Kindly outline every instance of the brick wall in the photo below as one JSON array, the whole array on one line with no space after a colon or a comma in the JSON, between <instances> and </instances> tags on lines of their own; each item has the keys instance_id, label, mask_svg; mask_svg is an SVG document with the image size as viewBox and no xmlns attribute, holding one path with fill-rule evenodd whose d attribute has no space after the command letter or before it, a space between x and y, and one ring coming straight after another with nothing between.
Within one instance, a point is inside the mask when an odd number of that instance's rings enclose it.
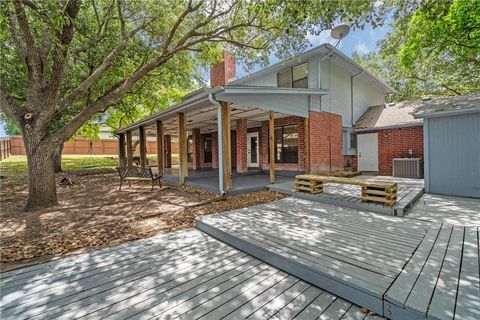
<instances>
[{"instance_id":1,"label":"brick wall","mask_svg":"<svg viewBox=\"0 0 480 320\"><path fill-rule=\"evenodd\" d=\"M201 155L203 154L202 149L202 143L201 138L200 129L197 128L192 130L192 169L195 170L199 170L201 167Z\"/></svg>"},{"instance_id":2,"label":"brick wall","mask_svg":"<svg viewBox=\"0 0 480 320\"><path fill-rule=\"evenodd\" d=\"M237 119L236 122L236 165L238 173L243 173L247 172L247 119Z\"/></svg>"},{"instance_id":3,"label":"brick wall","mask_svg":"<svg viewBox=\"0 0 480 320\"><path fill-rule=\"evenodd\" d=\"M420 158L423 160L424 153L423 146L423 126L417 126L415 127L410 127L389 129L377 131L378 133L379 175L392 175L393 171L392 160L395 158L400 158L409 157L408 150L411 149L413 153L412 158ZM364 133L373 133L371 132L361 132Z\"/></svg>"},{"instance_id":4,"label":"brick wall","mask_svg":"<svg viewBox=\"0 0 480 320\"><path fill-rule=\"evenodd\" d=\"M315 174L322 173L327 173L344 170L345 159L343 155L343 140L342 117L336 114L325 112L310 112L309 117L309 137L310 159L309 157L310 172Z\"/></svg>"},{"instance_id":5,"label":"brick wall","mask_svg":"<svg viewBox=\"0 0 480 320\"><path fill-rule=\"evenodd\" d=\"M231 53L223 52L221 61L212 64L210 70L210 83L211 87L228 84L228 82L236 77L236 65L234 56Z\"/></svg>"},{"instance_id":6,"label":"brick wall","mask_svg":"<svg viewBox=\"0 0 480 320\"><path fill-rule=\"evenodd\" d=\"M213 132L212 135L212 168L216 169L217 167L218 169L218 132Z\"/></svg>"}]
</instances>

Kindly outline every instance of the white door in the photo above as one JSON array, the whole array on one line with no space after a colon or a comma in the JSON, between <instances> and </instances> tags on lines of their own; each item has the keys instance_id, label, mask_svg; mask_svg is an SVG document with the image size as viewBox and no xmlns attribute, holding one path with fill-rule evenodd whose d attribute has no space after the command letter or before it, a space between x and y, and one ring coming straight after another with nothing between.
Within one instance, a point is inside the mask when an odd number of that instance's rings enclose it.
<instances>
[{"instance_id":1,"label":"white door","mask_svg":"<svg viewBox=\"0 0 480 320\"><path fill-rule=\"evenodd\" d=\"M358 171L378 171L378 133L372 133L368 134L357 134L358 156Z\"/></svg>"},{"instance_id":2,"label":"white door","mask_svg":"<svg viewBox=\"0 0 480 320\"><path fill-rule=\"evenodd\" d=\"M259 167L259 136L258 132L254 132L252 133L247 133L247 166L250 167Z\"/></svg>"}]
</instances>

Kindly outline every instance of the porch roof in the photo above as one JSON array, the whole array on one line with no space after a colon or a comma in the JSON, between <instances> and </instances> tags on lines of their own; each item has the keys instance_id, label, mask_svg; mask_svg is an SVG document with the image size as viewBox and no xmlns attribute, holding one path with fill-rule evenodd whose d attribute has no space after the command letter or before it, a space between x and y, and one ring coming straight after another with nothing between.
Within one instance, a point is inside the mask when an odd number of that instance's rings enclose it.
<instances>
[{"instance_id":1,"label":"porch roof","mask_svg":"<svg viewBox=\"0 0 480 320\"><path fill-rule=\"evenodd\" d=\"M158 120L164 121L171 120L166 122L167 127L175 123L174 116L179 113L192 113L206 121L206 117L216 121L216 109L209 100L209 95L212 94L216 100L231 103L234 109L232 113L232 119L243 117L247 118L264 116L265 111L273 111L281 114L307 117L309 108L310 96L316 96L328 94L328 90L311 88L286 88L272 87L227 85L213 88L200 90L191 95L187 95L181 102L161 112L122 128L116 131L116 135L124 132L134 130L141 126L145 127L153 125ZM206 123L200 126L194 126L191 122L187 124L187 128L191 129L195 127L212 127L212 123Z\"/></svg>"}]
</instances>

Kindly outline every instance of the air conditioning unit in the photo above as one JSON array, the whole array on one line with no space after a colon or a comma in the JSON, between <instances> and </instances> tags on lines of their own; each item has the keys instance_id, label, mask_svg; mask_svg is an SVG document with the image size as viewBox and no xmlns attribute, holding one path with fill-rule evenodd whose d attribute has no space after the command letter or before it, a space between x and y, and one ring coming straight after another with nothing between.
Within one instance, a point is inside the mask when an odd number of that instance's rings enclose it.
<instances>
[{"instance_id":1,"label":"air conditioning unit","mask_svg":"<svg viewBox=\"0 0 480 320\"><path fill-rule=\"evenodd\" d=\"M422 166L422 162L420 158L394 158L393 161L393 176L396 177L417 178L421 178L423 174Z\"/></svg>"}]
</instances>

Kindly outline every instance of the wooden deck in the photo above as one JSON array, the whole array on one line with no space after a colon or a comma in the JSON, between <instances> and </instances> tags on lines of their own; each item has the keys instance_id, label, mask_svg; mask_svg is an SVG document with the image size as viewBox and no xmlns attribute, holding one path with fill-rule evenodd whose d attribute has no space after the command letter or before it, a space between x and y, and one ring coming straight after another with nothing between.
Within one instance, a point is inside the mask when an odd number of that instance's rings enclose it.
<instances>
[{"instance_id":1,"label":"wooden deck","mask_svg":"<svg viewBox=\"0 0 480 320\"><path fill-rule=\"evenodd\" d=\"M362 203L361 194L361 186L332 183L325 184L324 188L324 192L316 194L311 194L300 192L295 192L294 180L272 184L268 186L270 190L289 194L295 197L308 200L347 207L360 210L365 210L373 212L394 215L403 216L405 211L412 206L415 201L423 194L424 188L423 180L380 176L359 176L352 178L370 181L391 182L396 182L398 186L397 197L397 201L393 207L389 207L376 203Z\"/></svg>"},{"instance_id":2,"label":"wooden deck","mask_svg":"<svg viewBox=\"0 0 480 320\"><path fill-rule=\"evenodd\" d=\"M480 283L479 272L480 268L479 253L479 229L475 227L452 226L448 224L436 223L430 229L414 255L385 295L385 313L389 318L430 319L480 319Z\"/></svg>"},{"instance_id":3,"label":"wooden deck","mask_svg":"<svg viewBox=\"0 0 480 320\"><path fill-rule=\"evenodd\" d=\"M159 236L89 253L69 257L61 260L3 273L0 279L1 289L0 319L129 319L291 319L372 319L369 315L360 312L360 307L284 272L196 230L191 229L163 236Z\"/></svg>"},{"instance_id":4,"label":"wooden deck","mask_svg":"<svg viewBox=\"0 0 480 320\"><path fill-rule=\"evenodd\" d=\"M457 313L455 319L479 319L480 302L478 273L479 265L478 230L439 224L411 219L381 215L292 198L288 198L269 204L198 218L197 228L233 246L321 288L326 288L334 294L393 319L413 319L418 318L453 319L451 312L452 304ZM463 260L458 260L459 248L463 248ZM449 306L446 310L444 301L448 300ZM431 299L433 304L425 311ZM395 295L400 290L404 296ZM448 267L453 263L457 269ZM438 277L431 277L437 271Z\"/></svg>"},{"instance_id":5,"label":"wooden deck","mask_svg":"<svg viewBox=\"0 0 480 320\"><path fill-rule=\"evenodd\" d=\"M480 226L480 199L476 198L468 198L429 194L423 194L413 206L411 210L408 210L407 216L411 218L420 219L425 221L442 222L454 225L467 226Z\"/></svg>"}]
</instances>

